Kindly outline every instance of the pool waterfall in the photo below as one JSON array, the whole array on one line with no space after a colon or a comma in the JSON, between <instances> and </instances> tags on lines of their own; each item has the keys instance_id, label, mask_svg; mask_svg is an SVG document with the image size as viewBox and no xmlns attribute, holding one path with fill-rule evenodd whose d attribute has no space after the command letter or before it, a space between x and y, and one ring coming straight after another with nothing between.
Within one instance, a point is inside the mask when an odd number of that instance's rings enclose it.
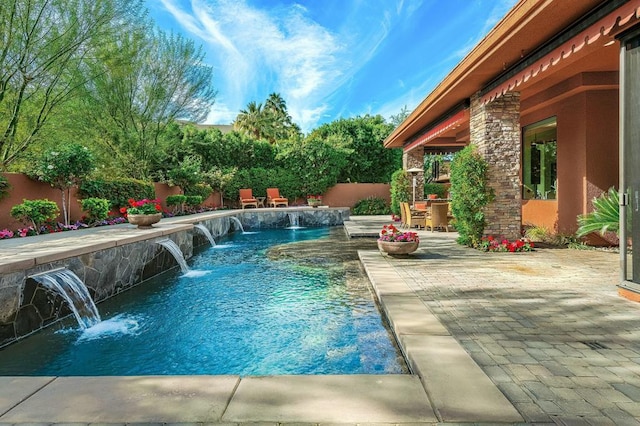
<instances>
[{"instance_id":1,"label":"pool waterfall","mask_svg":"<svg viewBox=\"0 0 640 426\"><path fill-rule=\"evenodd\" d=\"M203 233L210 243L211 246L213 247L217 246L214 238L209 230L205 225L201 224L194 224L194 228L198 229L201 233Z\"/></svg>"},{"instance_id":2,"label":"pool waterfall","mask_svg":"<svg viewBox=\"0 0 640 426\"><path fill-rule=\"evenodd\" d=\"M241 222L238 218L234 216L230 216L229 218L237 225L237 229L238 229L243 233L245 232L244 228Z\"/></svg>"},{"instance_id":3,"label":"pool waterfall","mask_svg":"<svg viewBox=\"0 0 640 426\"><path fill-rule=\"evenodd\" d=\"M98 310L85 285L79 277L67 268L60 268L33 275L29 277L35 280L48 289L62 297L67 303L81 328L85 329L93 326L100 322L101 320Z\"/></svg>"},{"instance_id":4,"label":"pool waterfall","mask_svg":"<svg viewBox=\"0 0 640 426\"><path fill-rule=\"evenodd\" d=\"M183 254L179 247L176 243L169 239L164 239L156 243L165 248L175 259L180 267L181 271L185 274L189 273L190 269L187 264Z\"/></svg>"},{"instance_id":5,"label":"pool waterfall","mask_svg":"<svg viewBox=\"0 0 640 426\"><path fill-rule=\"evenodd\" d=\"M287 229L303 229L304 227L300 225L301 220L301 216L300 212L294 211L293 212L289 212L287 213L289 222L289 227L288 225Z\"/></svg>"}]
</instances>

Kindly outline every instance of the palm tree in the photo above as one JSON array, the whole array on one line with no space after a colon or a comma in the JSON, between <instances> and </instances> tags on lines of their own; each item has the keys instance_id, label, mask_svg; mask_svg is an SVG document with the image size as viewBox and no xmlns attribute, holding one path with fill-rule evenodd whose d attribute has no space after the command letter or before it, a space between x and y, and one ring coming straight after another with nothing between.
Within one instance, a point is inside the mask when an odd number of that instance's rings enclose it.
<instances>
[{"instance_id":1,"label":"palm tree","mask_svg":"<svg viewBox=\"0 0 640 426\"><path fill-rule=\"evenodd\" d=\"M263 108L262 103L257 103L254 101L250 101L246 110L241 110L234 123L234 128L239 131L246 133L253 136L257 139L261 139L264 135L265 115L265 111Z\"/></svg>"},{"instance_id":2,"label":"palm tree","mask_svg":"<svg viewBox=\"0 0 640 426\"><path fill-rule=\"evenodd\" d=\"M271 112L273 139L285 139L299 133L299 126L294 124L291 117L288 113L286 103L280 94L274 92L270 94L267 99L265 108Z\"/></svg>"},{"instance_id":3,"label":"palm tree","mask_svg":"<svg viewBox=\"0 0 640 426\"><path fill-rule=\"evenodd\" d=\"M286 117L288 116L286 102L279 93L273 93L270 94L266 101L266 108L273 111L277 115L281 116Z\"/></svg>"},{"instance_id":4,"label":"palm tree","mask_svg":"<svg viewBox=\"0 0 640 426\"><path fill-rule=\"evenodd\" d=\"M293 122L291 117L287 111L286 103L279 93L271 93L264 104L251 101L245 110L241 110L234 123L236 130L243 132L257 139L265 138L271 143L300 134L300 128Z\"/></svg>"}]
</instances>

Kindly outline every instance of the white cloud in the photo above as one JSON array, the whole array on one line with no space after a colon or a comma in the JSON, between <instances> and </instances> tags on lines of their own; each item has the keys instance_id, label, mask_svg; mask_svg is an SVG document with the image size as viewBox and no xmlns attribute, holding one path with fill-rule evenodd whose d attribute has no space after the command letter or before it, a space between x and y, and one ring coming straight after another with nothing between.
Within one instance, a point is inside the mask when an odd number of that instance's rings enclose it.
<instances>
[{"instance_id":1,"label":"white cloud","mask_svg":"<svg viewBox=\"0 0 640 426\"><path fill-rule=\"evenodd\" d=\"M378 2L355 2L344 6L340 13L332 13L332 28L324 27L313 19L308 9L298 4L275 8L258 8L242 0L192 0L187 4L179 0L161 0L165 8L185 31L205 45L208 62L214 64L214 84L218 90L219 97L206 122L222 123L232 121L240 110L250 101L263 102L271 91L280 93L287 103L290 115L306 131L315 127L329 109L328 101L337 102L345 95L343 90L356 73L373 57L398 20L398 13L407 14L406 9L416 7L411 3L409 7L401 0L394 5L382 0Z\"/></svg>"}]
</instances>

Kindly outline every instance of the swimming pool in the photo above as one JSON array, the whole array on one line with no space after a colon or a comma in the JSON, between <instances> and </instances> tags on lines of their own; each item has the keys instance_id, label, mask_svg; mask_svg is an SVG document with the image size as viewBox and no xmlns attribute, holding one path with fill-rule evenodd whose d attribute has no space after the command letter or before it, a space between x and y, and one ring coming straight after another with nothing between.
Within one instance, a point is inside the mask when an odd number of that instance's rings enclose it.
<instances>
[{"instance_id":1,"label":"swimming pool","mask_svg":"<svg viewBox=\"0 0 640 426\"><path fill-rule=\"evenodd\" d=\"M173 270L98 305L103 322L86 330L81 330L71 322L46 329L0 351L0 375L120 375L227 374L250 375L303 374L389 374L406 372L406 367L389 331L384 325L366 280L349 278L342 265L323 261L301 263L295 260L271 260L267 254L273 245L316 240L313 245L329 244L330 228L310 228L294 230L261 230L255 233L236 233L217 241L217 245L197 252L188 262L194 273L185 275Z\"/></svg>"}]
</instances>

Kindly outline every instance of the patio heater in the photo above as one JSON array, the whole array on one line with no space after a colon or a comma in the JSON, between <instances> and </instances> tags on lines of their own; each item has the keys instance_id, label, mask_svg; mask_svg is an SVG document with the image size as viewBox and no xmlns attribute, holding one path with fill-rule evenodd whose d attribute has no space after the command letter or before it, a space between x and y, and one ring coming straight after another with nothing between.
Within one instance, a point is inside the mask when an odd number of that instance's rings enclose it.
<instances>
[{"instance_id":1,"label":"patio heater","mask_svg":"<svg viewBox=\"0 0 640 426\"><path fill-rule=\"evenodd\" d=\"M412 205L415 206L416 194L417 178L417 174L423 172L423 169L416 167L411 168L406 171L412 175L413 196L413 201Z\"/></svg>"}]
</instances>

